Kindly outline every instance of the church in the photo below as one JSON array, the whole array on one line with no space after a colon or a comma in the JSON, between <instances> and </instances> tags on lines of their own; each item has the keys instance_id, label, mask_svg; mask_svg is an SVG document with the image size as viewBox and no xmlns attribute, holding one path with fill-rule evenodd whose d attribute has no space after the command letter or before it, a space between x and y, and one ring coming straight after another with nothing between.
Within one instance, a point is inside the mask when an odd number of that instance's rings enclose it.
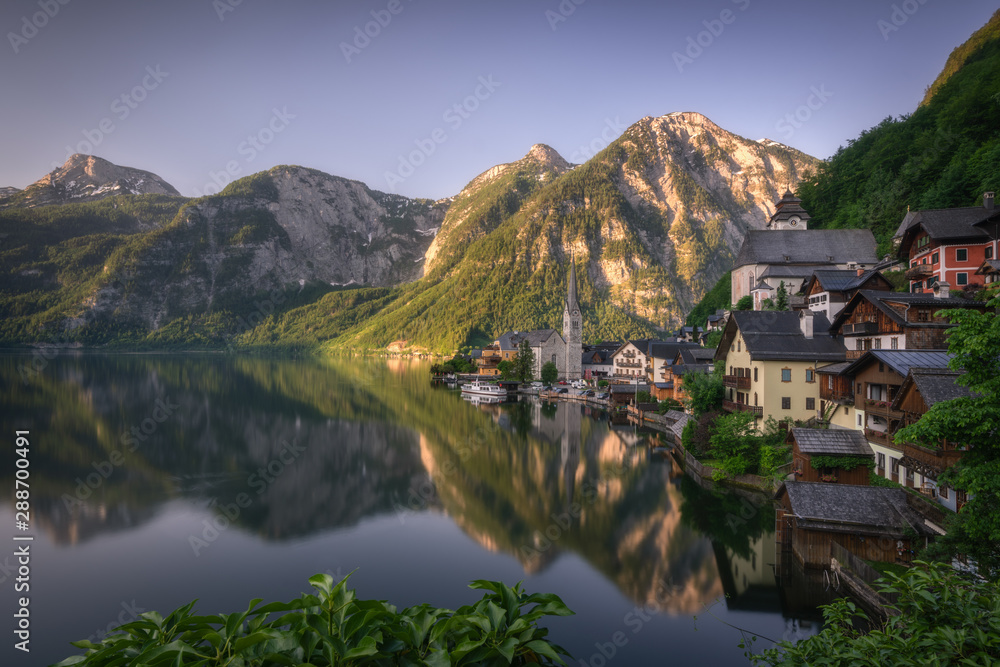
<instances>
[{"instance_id":1,"label":"church","mask_svg":"<svg viewBox=\"0 0 1000 667\"><path fill-rule=\"evenodd\" d=\"M573 380L582 378L582 314L577 298L575 262L571 264L566 298L564 303L562 335L554 329L548 329L518 332L508 332L499 337L492 345L483 350L482 357L484 364L480 369L480 374L493 374L488 359L505 360L515 356L522 340L527 340L534 354L533 378L541 378L541 369L544 364L551 361L556 364L559 380Z\"/></svg>"}]
</instances>

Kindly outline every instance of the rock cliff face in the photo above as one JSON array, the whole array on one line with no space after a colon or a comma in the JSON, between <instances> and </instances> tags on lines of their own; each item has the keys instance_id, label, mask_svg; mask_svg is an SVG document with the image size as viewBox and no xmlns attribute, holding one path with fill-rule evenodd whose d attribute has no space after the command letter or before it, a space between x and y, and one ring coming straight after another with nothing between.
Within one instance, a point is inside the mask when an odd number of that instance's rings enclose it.
<instances>
[{"instance_id":1,"label":"rock cliff face","mask_svg":"<svg viewBox=\"0 0 1000 667\"><path fill-rule=\"evenodd\" d=\"M22 191L11 188L0 189L0 208L11 206L31 207L91 201L111 196L127 194L139 195L144 194L181 195L175 188L155 174L147 171L116 165L99 157L75 154L61 167L54 170ZM5 194L4 190L14 190Z\"/></svg>"}]
</instances>

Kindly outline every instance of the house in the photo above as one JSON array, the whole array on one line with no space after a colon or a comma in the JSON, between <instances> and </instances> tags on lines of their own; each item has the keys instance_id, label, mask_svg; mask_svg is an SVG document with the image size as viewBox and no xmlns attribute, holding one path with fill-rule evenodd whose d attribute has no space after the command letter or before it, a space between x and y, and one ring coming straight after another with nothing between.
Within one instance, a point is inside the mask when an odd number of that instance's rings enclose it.
<instances>
[{"instance_id":1,"label":"house","mask_svg":"<svg viewBox=\"0 0 1000 667\"><path fill-rule=\"evenodd\" d=\"M816 416L819 393L816 371L818 367L845 360L845 348L840 340L829 335L826 317L808 310L796 311L733 311L713 359L724 362L726 370L723 380L726 394L722 407L727 411L745 411L765 420L772 417L778 420L806 420Z\"/></svg>"},{"instance_id":2,"label":"house","mask_svg":"<svg viewBox=\"0 0 1000 667\"><path fill-rule=\"evenodd\" d=\"M703 350L697 343L689 342L673 342L651 341L648 346L647 383L661 382L665 368L673 363L679 351L683 349Z\"/></svg>"},{"instance_id":3,"label":"house","mask_svg":"<svg viewBox=\"0 0 1000 667\"><path fill-rule=\"evenodd\" d=\"M802 482L784 482L775 495L780 505L776 515L776 540L806 568L826 568L830 567L831 545L834 541L864 560L896 563L910 563L911 549L925 544L928 537L934 534L920 515L910 506L911 502L905 489L872 486Z\"/></svg>"},{"instance_id":4,"label":"house","mask_svg":"<svg viewBox=\"0 0 1000 667\"><path fill-rule=\"evenodd\" d=\"M994 283L1000 282L1000 260L996 259L989 259L984 261L982 265L977 269L976 274L984 276L984 285L988 287L994 285Z\"/></svg>"},{"instance_id":5,"label":"house","mask_svg":"<svg viewBox=\"0 0 1000 667\"><path fill-rule=\"evenodd\" d=\"M859 358L866 350L891 349L942 349L947 347L946 338L947 332L953 325L946 318L937 316L938 311L954 308L970 308L982 311L985 303L951 296L946 283L940 283L935 294L889 292L861 290L852 298L832 322L831 334L843 337L849 359Z\"/></svg>"},{"instance_id":6,"label":"house","mask_svg":"<svg viewBox=\"0 0 1000 667\"><path fill-rule=\"evenodd\" d=\"M645 381L649 364L648 351L650 339L638 339L624 343L612 354L613 366L613 378L619 382L634 382Z\"/></svg>"},{"instance_id":7,"label":"house","mask_svg":"<svg viewBox=\"0 0 1000 667\"><path fill-rule=\"evenodd\" d=\"M584 350L582 354L581 366L583 379L592 379L597 380L610 377L613 373L612 355L614 351L608 349L596 346L585 346ZM617 349L618 344L615 344Z\"/></svg>"},{"instance_id":8,"label":"house","mask_svg":"<svg viewBox=\"0 0 1000 667\"><path fill-rule=\"evenodd\" d=\"M849 300L861 289L877 291L892 291L893 285L878 271L858 269L854 270L817 270L807 282L803 291L808 304L808 308L816 312L822 312L831 322L837 316Z\"/></svg>"},{"instance_id":9,"label":"house","mask_svg":"<svg viewBox=\"0 0 1000 667\"><path fill-rule=\"evenodd\" d=\"M699 344L704 335L704 331L701 327L689 326L683 326L677 330L674 334L676 342L694 343Z\"/></svg>"},{"instance_id":10,"label":"house","mask_svg":"<svg viewBox=\"0 0 1000 667\"><path fill-rule=\"evenodd\" d=\"M764 298L774 298L774 292L783 281L791 297L799 292L815 271L832 269L851 270L870 268L877 264L876 243L870 229L807 230L808 213L801 209L800 201L787 190L764 230L748 230L736 259L731 276L731 298L734 306L743 296L752 295L754 299L754 309L758 311Z\"/></svg>"},{"instance_id":11,"label":"house","mask_svg":"<svg viewBox=\"0 0 1000 667\"><path fill-rule=\"evenodd\" d=\"M936 403L972 395L968 388L956 382L961 373L940 367L928 368L911 367L891 405L892 409L902 414L902 426L912 424ZM965 493L938 484L937 479L940 474L959 460L966 448L965 443L954 443L946 440L937 448L928 448L911 443L903 443L900 466L912 472L919 482L914 485L941 504L955 511L959 511L966 501Z\"/></svg>"},{"instance_id":12,"label":"house","mask_svg":"<svg viewBox=\"0 0 1000 667\"><path fill-rule=\"evenodd\" d=\"M874 455L863 434L858 431L837 429L825 429L791 428L788 434L792 442L793 460L793 471L796 477L796 481L834 483L866 486L870 484L869 474L870 466L862 463L862 459L874 463Z\"/></svg>"},{"instance_id":13,"label":"house","mask_svg":"<svg viewBox=\"0 0 1000 667\"><path fill-rule=\"evenodd\" d=\"M908 211L893 238L899 258L910 266L905 275L910 282L910 292L927 294L939 282L946 282L957 289L983 284L976 272L985 260L998 259L997 234L992 232L1000 231L1000 211L994 207L994 192L986 192L981 206L917 211Z\"/></svg>"},{"instance_id":14,"label":"house","mask_svg":"<svg viewBox=\"0 0 1000 667\"><path fill-rule=\"evenodd\" d=\"M876 474L907 486L920 488L922 480L914 478L914 470L901 465L903 454L902 447L894 444L894 437L897 430L903 426L903 414L898 410L892 408L892 403L912 367L930 367L947 370L951 356L946 350L871 350L852 362L842 373L852 381L856 419L855 428L862 431L876 457Z\"/></svg>"},{"instance_id":15,"label":"house","mask_svg":"<svg viewBox=\"0 0 1000 667\"><path fill-rule=\"evenodd\" d=\"M714 363L715 349L693 347L679 350L671 364L664 366L658 382L665 385L670 385L668 397L678 401L683 401L687 398L683 388L684 375L688 373L712 373L714 369Z\"/></svg>"},{"instance_id":16,"label":"house","mask_svg":"<svg viewBox=\"0 0 1000 667\"><path fill-rule=\"evenodd\" d=\"M855 399L853 378L843 373L851 364L850 360L818 367L816 371L819 384L820 405L818 418L832 429L857 429L861 423L855 416Z\"/></svg>"},{"instance_id":17,"label":"house","mask_svg":"<svg viewBox=\"0 0 1000 667\"><path fill-rule=\"evenodd\" d=\"M729 311L722 309L718 309L715 313L708 316L705 329L707 333L715 331L722 331L729 316Z\"/></svg>"}]
</instances>

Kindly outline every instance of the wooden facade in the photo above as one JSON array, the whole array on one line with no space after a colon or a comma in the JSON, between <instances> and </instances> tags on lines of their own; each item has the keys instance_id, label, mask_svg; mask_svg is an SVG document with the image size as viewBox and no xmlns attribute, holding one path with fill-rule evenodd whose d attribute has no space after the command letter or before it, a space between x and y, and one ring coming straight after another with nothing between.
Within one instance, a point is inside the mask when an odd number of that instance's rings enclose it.
<instances>
[{"instance_id":1,"label":"wooden facade","mask_svg":"<svg viewBox=\"0 0 1000 667\"><path fill-rule=\"evenodd\" d=\"M793 469L796 481L828 483L837 483L855 485L868 485L870 481L869 468L865 466L858 466L851 470L831 467L814 467L812 463L812 455L800 450L797 443L793 443Z\"/></svg>"}]
</instances>

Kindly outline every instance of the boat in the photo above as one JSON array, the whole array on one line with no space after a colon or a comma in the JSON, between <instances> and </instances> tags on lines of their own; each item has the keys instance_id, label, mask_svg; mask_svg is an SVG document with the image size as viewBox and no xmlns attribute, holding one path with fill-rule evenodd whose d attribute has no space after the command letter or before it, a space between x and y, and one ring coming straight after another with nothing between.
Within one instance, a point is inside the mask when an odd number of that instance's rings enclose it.
<instances>
[{"instance_id":1,"label":"boat","mask_svg":"<svg viewBox=\"0 0 1000 667\"><path fill-rule=\"evenodd\" d=\"M477 380L463 385L461 390L463 394L473 396L480 396L495 397L504 400L507 396L507 390L498 385Z\"/></svg>"}]
</instances>

